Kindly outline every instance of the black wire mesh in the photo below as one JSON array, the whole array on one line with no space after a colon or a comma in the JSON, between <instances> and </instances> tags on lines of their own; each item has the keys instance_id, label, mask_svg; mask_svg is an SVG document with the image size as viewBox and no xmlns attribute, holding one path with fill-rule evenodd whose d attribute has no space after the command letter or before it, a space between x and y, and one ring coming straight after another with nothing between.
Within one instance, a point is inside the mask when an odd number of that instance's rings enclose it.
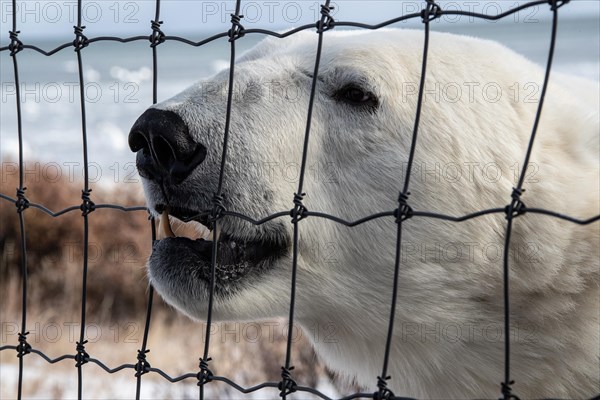
<instances>
[{"instance_id":1,"label":"black wire mesh","mask_svg":"<svg viewBox=\"0 0 600 400\"><path fill-rule=\"evenodd\" d=\"M241 0L235 1L235 11L231 16L231 29L196 42L182 37L165 35L161 30L160 11L160 0L156 0L155 18L151 22L151 32L149 36L86 38L82 24L82 0L77 1L77 24L74 28L74 40L47 51L36 46L25 44L19 39L16 0L12 0L12 29L9 33L10 45L0 48L0 52L9 52L12 59L16 92L16 102L19 151L19 184L15 198L0 193L0 199L15 204L19 219L22 280L22 312L18 344L0 347L0 351L16 351L19 359L18 398L22 399L24 363L26 354L36 354L50 364L69 359L74 360L78 373L78 399L83 397L83 366L87 363L94 363L110 374L126 369L133 369L136 380L136 399L140 398L143 374L155 373L172 383L195 378L199 387L199 398L204 399L204 387L212 382L220 381L245 394L265 388L277 388L284 399L290 394L296 392L310 393L324 399L330 398L314 388L297 385L293 378L293 367L291 358L292 334L287 337L286 355L279 382L266 382L250 387L242 387L227 377L214 375L209 367L210 333L218 240L213 241L210 294L203 354L199 361L198 370L173 377L158 368L152 367L146 358L154 292L150 286L142 345L137 354L137 362L110 368L101 361L88 355L85 341L89 228L88 221L91 213L99 209L115 209L127 212L147 211L145 207L125 207L115 204L95 204L92 200L88 167L88 154L82 49L93 43L103 41L115 41L123 43L149 40L152 51L153 69L153 105L157 102L158 72L158 45L168 41L177 41L197 47L227 36L230 44L230 62L226 120L218 188L214 194L211 218L217 231L220 218L226 216L241 218L258 226L275 218L290 217L293 225L293 253L289 318L289 333L294 325L294 319L299 222L306 218L325 218L350 228L378 218L394 218L397 225L396 253L389 323L381 375L372 378L378 389L374 392L361 392L348 395L342 398L405 399L395 395L387 386L392 376L387 375L394 322L398 284L401 262L402 223L409 218L429 218L457 222L465 221L489 214L505 214L507 220L503 260L505 352L503 381L498 386L503 400L518 399L510 387L514 384L510 368L510 340L509 255L513 219L526 214L541 214L582 225L590 224L600 219L600 215L584 219L579 219L550 210L527 207L520 198L525 190L523 186L543 106L551 70L556 40L559 9L570 0L539 0L526 3L496 15L454 10L444 10L433 0L426 0L426 5L420 12L408 14L373 25L349 21L335 21L331 14L330 0L326 0L320 9L321 17L315 24L308 24L282 33L261 29L245 29L241 22L243 17L240 13ZM428 58L430 23L444 15L458 15L487 20L498 20L528 8L542 5L549 6L552 16L552 26L546 70L540 99L517 185L513 188L508 205L457 216L414 210L409 203L409 185L418 135ZM423 54L416 113L407 168L403 187L399 194L397 208L367 216L355 221L347 221L336 216L309 210L303 205L303 188L312 115L324 33L336 27L352 27L374 30L410 19L421 19L424 29ZM224 208L221 193L227 156L227 147L235 71L235 42L248 34L261 34L283 38L309 29L317 29L318 42L308 109L298 187L293 197L291 210L278 212L258 220ZM84 175L81 203L55 212L43 205L29 202L24 185L23 133L21 118L18 54L24 50L33 50L48 57L72 46L76 53L79 78ZM53 359L33 347L27 340L27 275L28 269L24 213L30 207L54 217L80 210L83 218L83 259L81 305L81 328L74 354L66 354ZM153 242L156 238L154 219L150 217L151 237Z\"/></svg>"}]
</instances>

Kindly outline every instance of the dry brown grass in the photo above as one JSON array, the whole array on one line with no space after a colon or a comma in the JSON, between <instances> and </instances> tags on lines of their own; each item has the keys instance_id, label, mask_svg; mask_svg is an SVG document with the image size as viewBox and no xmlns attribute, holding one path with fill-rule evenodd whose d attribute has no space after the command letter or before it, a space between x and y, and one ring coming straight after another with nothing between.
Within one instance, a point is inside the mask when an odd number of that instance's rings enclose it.
<instances>
[{"instance_id":1,"label":"dry brown grass","mask_svg":"<svg viewBox=\"0 0 600 400\"><path fill-rule=\"evenodd\" d=\"M99 316L115 321L132 316L145 307L147 284L143 267L151 248L150 226L145 211L125 212L107 209L98 209L89 215L89 228L88 311L92 317ZM62 313L72 313L80 307L83 260L83 218L78 210L54 218L35 208L29 208L25 213L25 229L27 237L28 300L32 305L43 304L48 308L60 308ZM4 312L16 311L15 307L6 307L7 303L20 307L19 301L15 305L13 289L21 278L21 250L19 221L15 206L7 201L0 201L0 275L4 288L2 298ZM64 179L50 181L43 176L26 175L26 194L29 200L56 211L81 203L81 186L78 181L71 183ZM143 199L123 187L92 191L92 199L98 204L112 201L124 206L143 205ZM18 176L2 170L2 192L13 196L18 183Z\"/></svg>"},{"instance_id":2,"label":"dry brown grass","mask_svg":"<svg viewBox=\"0 0 600 400\"><path fill-rule=\"evenodd\" d=\"M90 228L87 297L87 353L111 367L126 363L135 363L137 351L141 346L148 296L148 286L144 264L150 252L151 240L150 226L145 212L127 212L99 209L89 215ZM31 207L24 213L27 242L28 294L27 299L29 343L51 357L75 353L75 342L79 339L83 257L83 218L78 210L55 218ZM211 335L211 367L215 374L226 376L245 386L280 380L281 366L285 359L285 321L279 320L272 325L216 324ZM203 350L204 325L191 321L165 305L157 294L155 301L148 346L150 363L173 376L198 370L198 360ZM20 328L22 281L19 219L14 204L0 199L0 314L2 325L1 345L16 345ZM27 381L25 394L34 398L70 398L77 383L73 360L67 360L51 366L35 355L28 355L25 360ZM30 174L25 181L27 199L56 211L80 203L82 182L69 182L63 179L52 181ZM129 370L113 375L106 374L94 364L85 365L86 398L130 398L134 396L133 371ZM296 368L294 376L300 385L314 386L330 381L330 376L317 360L305 337L299 337L294 343L292 360ZM149 374L144 378L147 383L145 398L182 398L198 392L193 379L181 384L170 384L156 374ZM115 203L125 206L144 204L138 186L122 185L111 188L93 187L92 198L95 203ZM0 356L0 372L5 383L8 377L11 384L2 384L1 398L16 397L15 370L17 359L13 351L1 351ZM0 192L13 197L18 183L18 174L3 169L7 163L2 163ZM212 384L212 396L220 398L242 397L222 384ZM267 392L261 398L275 397L277 392ZM260 339L255 340L257 326L261 330Z\"/></svg>"}]
</instances>

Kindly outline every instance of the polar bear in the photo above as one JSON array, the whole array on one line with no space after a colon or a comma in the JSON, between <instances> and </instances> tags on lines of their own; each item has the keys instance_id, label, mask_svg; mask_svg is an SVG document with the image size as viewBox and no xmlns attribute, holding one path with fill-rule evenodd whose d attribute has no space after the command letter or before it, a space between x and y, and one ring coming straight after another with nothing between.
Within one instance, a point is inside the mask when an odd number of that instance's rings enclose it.
<instances>
[{"instance_id":1,"label":"polar bear","mask_svg":"<svg viewBox=\"0 0 600 400\"><path fill-rule=\"evenodd\" d=\"M213 317L219 320L255 320L289 316L293 224L288 213L257 226L233 215L220 218L218 232L211 232L210 213L220 174L229 72L225 70L148 109L132 127L129 139L144 186L148 206L162 222L148 265L149 280L166 301L194 319L207 318L212 238L219 234ZM397 303L387 386L397 395L424 398L498 398L504 365L502 252L507 222L502 211L458 223L416 216L403 223ZM425 92L408 202L413 209L455 216L507 205L525 156L545 70L496 42L442 33L431 33ZM331 31L325 32L308 147L303 205L310 211L328 213L349 221L396 208L407 170L422 60L423 31L384 29L375 31ZM545 215L527 213L514 219L510 251L511 359L512 391L521 397L583 397L599 394L599 224L579 225ZM382 366L391 302L397 227L394 217L382 217L351 228L311 215L298 222L299 241L295 322L308 331L328 328L327 335L309 334L317 353L329 367L368 390L375 389ZM300 32L283 39L267 38L237 59L222 193L224 209L258 220L276 212L292 210L298 178L317 43L315 32ZM599 214L599 84L553 73L524 183L524 204L582 218Z\"/></svg>"}]
</instances>

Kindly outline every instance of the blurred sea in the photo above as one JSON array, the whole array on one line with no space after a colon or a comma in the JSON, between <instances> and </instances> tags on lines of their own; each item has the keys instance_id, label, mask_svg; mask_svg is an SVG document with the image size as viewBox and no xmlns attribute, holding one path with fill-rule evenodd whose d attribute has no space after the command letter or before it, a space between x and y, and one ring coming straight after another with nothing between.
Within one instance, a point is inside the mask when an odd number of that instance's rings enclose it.
<instances>
[{"instance_id":1,"label":"blurred sea","mask_svg":"<svg viewBox=\"0 0 600 400\"><path fill-rule=\"evenodd\" d=\"M87 99L86 107L91 183L109 184L113 182L135 181L134 156L128 149L127 136L129 129L138 116L152 103L152 64L151 51L147 40L125 44L110 42L94 43L82 51ZM19 73L21 81L24 148L25 161L40 161L37 172L51 174L69 174L69 180L81 179L83 165L80 110L76 55L70 47L49 57L27 49L18 54ZM198 48L175 42L165 42L158 47L158 100L163 100L175 94L196 81L228 66L229 45L225 37ZM554 66L554 70L596 80L600 80L600 20L593 16L560 19ZM487 22L463 24L439 23L431 24L433 29L497 40L540 64L545 64L548 51L551 21L543 18L535 23ZM11 57L7 51L0 53L0 152L3 162L17 161L18 148L14 77ZM237 42L238 54L256 44L262 37L258 35L248 35ZM47 51L71 39L39 39L34 43ZM211 35L206 33L199 35L188 35L195 41ZM411 24L399 24L401 28Z\"/></svg>"}]
</instances>

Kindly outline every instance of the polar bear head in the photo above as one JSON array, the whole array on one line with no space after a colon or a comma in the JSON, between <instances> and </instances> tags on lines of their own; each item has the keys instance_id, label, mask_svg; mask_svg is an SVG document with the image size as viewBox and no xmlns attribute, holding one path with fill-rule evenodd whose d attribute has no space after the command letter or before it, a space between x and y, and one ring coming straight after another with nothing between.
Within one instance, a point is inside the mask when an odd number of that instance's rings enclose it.
<instances>
[{"instance_id":1,"label":"polar bear head","mask_svg":"<svg viewBox=\"0 0 600 400\"><path fill-rule=\"evenodd\" d=\"M150 108L134 124L129 139L143 182L149 208L161 219L161 239L155 243L148 267L150 281L165 300L192 318L206 318L211 278L212 237L219 234L213 315L221 320L262 319L289 315L294 230L290 215L299 182L317 43L315 32L301 32L284 39L268 38L236 61L226 159L221 172L230 70L223 71ZM391 361L392 387L402 395L438 397L497 396L502 374L502 253L505 230L504 214L492 214L462 223L415 217L403 223L396 320ZM405 179L415 120L423 41L422 31L382 30L375 32L326 32L319 66L302 190L306 209L350 221L395 210ZM408 201L413 209L456 216L508 204L523 157L537 105L522 100L529 82L541 86L542 70L496 43L446 34L432 34L427 80ZM351 228L314 215L298 221L296 322L307 329L328 327L331 340L313 340L315 347L331 368L372 386L380 372L389 315L398 230L394 215L384 215ZM556 353L552 330L545 325L549 319L563 322L563 338L589 325L569 314L573 307L591 307L586 296L596 265L592 233L575 244L569 227L554 220L533 216L527 223L516 223L510 259L513 277L514 324L522 329L514 344L522 393L538 396L588 394L597 347L589 359L580 354L569 360ZM576 175L593 187L598 164L573 135L585 135L598 120L581 104L582 120L566 114L540 126L540 147L553 148L550 153L535 153L527 189L532 195L528 205L552 208L567 204L570 194L560 194L564 184ZM220 189L226 215L218 220L218 232L209 233L215 194ZM591 349L597 343L597 330L584 345L564 339L564 351ZM598 200L578 194L574 211L584 213ZM556 85L550 87L563 103L578 104L576 98ZM577 247L583 256L567 270L563 256ZM553 370L543 374L535 367L541 356ZM552 379L554 391L545 392L544 379ZM557 109L559 102L548 99L547 109ZM555 132L574 132L568 140ZM522 91L520 100L510 89ZM562 382L560 372L571 371Z\"/></svg>"}]
</instances>

